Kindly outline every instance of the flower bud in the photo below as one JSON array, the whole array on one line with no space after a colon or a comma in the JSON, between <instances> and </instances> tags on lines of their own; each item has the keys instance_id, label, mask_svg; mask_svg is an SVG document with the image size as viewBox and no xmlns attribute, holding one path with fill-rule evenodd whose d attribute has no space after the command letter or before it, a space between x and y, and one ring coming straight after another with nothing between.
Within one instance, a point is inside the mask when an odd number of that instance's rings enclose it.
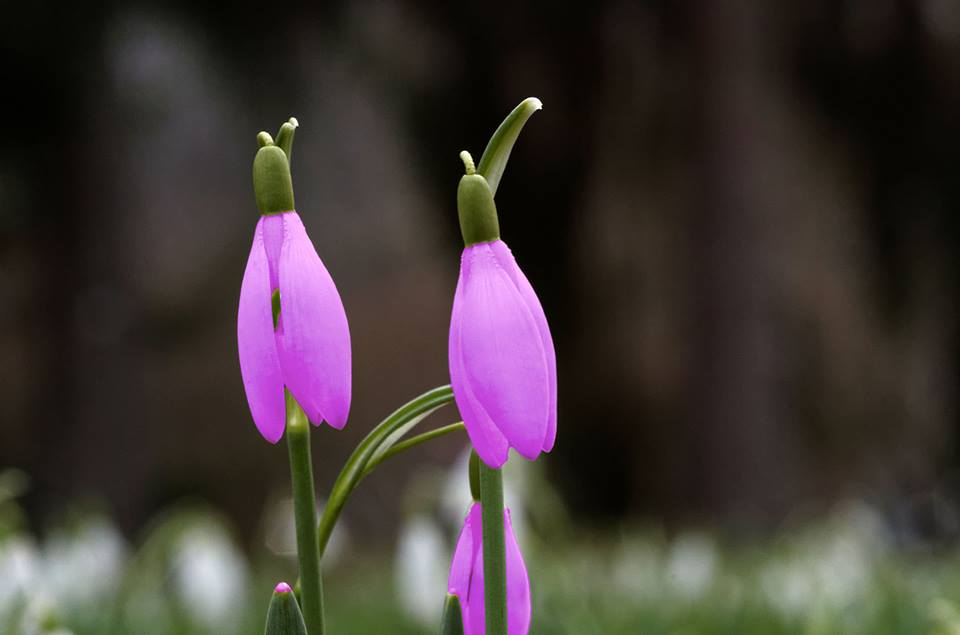
<instances>
[{"instance_id":1,"label":"flower bud","mask_svg":"<svg viewBox=\"0 0 960 635\"><path fill-rule=\"evenodd\" d=\"M275 588L268 611L265 631L265 635L306 635L307 633L303 618L292 589L286 582L280 582Z\"/></svg>"}]
</instances>

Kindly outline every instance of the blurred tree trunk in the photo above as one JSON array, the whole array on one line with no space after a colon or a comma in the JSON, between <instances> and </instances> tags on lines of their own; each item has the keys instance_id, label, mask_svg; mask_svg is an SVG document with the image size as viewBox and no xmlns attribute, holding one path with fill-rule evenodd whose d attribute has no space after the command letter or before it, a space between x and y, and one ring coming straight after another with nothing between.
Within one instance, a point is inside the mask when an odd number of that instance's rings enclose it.
<instances>
[{"instance_id":1,"label":"blurred tree trunk","mask_svg":"<svg viewBox=\"0 0 960 635\"><path fill-rule=\"evenodd\" d=\"M757 122L763 117L760 13L757 3L747 0L693 2L688 8L694 22L696 86L701 146L699 219L694 249L699 335L695 368L693 415L699 434L700 471L693 492L707 509L722 513L756 511L766 518L790 502L781 492L791 456L782 441L786 436L783 422L776 412L772 370L771 267L762 230L768 223L762 186L767 156L760 135L755 133Z\"/></svg>"}]
</instances>

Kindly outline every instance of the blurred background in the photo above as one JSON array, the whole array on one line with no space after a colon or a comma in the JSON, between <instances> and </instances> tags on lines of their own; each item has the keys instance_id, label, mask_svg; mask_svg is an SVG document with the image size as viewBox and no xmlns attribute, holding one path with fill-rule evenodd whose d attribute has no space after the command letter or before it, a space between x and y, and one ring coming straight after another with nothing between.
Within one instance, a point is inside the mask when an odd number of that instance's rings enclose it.
<instances>
[{"instance_id":1,"label":"blurred background","mask_svg":"<svg viewBox=\"0 0 960 635\"><path fill-rule=\"evenodd\" d=\"M525 96L538 96L545 106L527 123L497 194L502 233L542 299L559 357L559 432L556 450L532 466L515 457L511 488L523 519L534 588L534 633L807 633L956 632L960 525L957 436L960 110L960 5L954 0L713 1L486 4L364 1L250 8L181 2L62 6L42 1L5 5L0 48L4 132L0 140L0 471L0 577L52 588L39 610L38 632L205 632L203 622L163 622L157 615L176 615L179 562L208 562L209 580L248 580L251 611L230 632L258 632L273 581L295 575L283 518L289 486L285 448L264 443L250 420L237 363L235 321L240 282L257 216L250 176L257 132L299 118L293 173L299 211L344 300L353 338L354 394L350 423L342 433L323 427L313 437L319 494L326 492L354 444L401 402L447 380L446 335L461 246L454 202L462 148L478 157L499 121ZM459 466L466 440L448 436L387 463L352 497L326 581L339 632L435 632L450 550L466 505ZM71 605L56 585L91 577L91 563L110 563L103 580L164 580L170 605L145 583L142 602L110 586ZM396 573L439 596L408 597ZM0 609L20 588L0 581ZM223 615L243 593L224 590ZM437 425L459 418L449 407L434 417ZM15 611L10 632L29 632Z\"/></svg>"}]
</instances>

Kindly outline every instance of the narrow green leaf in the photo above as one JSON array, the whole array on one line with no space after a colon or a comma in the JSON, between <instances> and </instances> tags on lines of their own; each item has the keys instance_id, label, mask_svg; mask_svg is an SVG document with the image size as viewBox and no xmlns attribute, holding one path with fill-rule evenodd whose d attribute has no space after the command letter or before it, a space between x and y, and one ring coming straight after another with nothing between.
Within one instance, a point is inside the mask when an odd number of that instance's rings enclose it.
<instances>
[{"instance_id":1,"label":"narrow green leaf","mask_svg":"<svg viewBox=\"0 0 960 635\"><path fill-rule=\"evenodd\" d=\"M499 182L504 172L513 147L523 127L532 114L542 108L542 102L533 96L522 101L506 118L497 129L489 141L476 169L486 180L492 193L496 194Z\"/></svg>"},{"instance_id":2,"label":"narrow green leaf","mask_svg":"<svg viewBox=\"0 0 960 635\"><path fill-rule=\"evenodd\" d=\"M444 605L444 609L441 622L441 635L464 635L461 609L458 597L456 595L448 594Z\"/></svg>"},{"instance_id":3,"label":"narrow green leaf","mask_svg":"<svg viewBox=\"0 0 960 635\"><path fill-rule=\"evenodd\" d=\"M385 444L380 449L385 451L379 451L366 465L362 476L365 477L373 471L380 463L389 458L406 450L447 434L465 429L463 422L458 422L432 430L404 440L398 441L388 448L384 449Z\"/></svg>"},{"instance_id":4,"label":"narrow green leaf","mask_svg":"<svg viewBox=\"0 0 960 635\"><path fill-rule=\"evenodd\" d=\"M408 420L387 435L387 436L378 446L371 455L365 466L364 475L370 472L374 466L382 461L383 456L409 432L426 418L445 404L441 405Z\"/></svg>"},{"instance_id":5,"label":"narrow green leaf","mask_svg":"<svg viewBox=\"0 0 960 635\"><path fill-rule=\"evenodd\" d=\"M392 436L403 427L407 432L412 428L411 421L414 425L439 408L453 401L453 393L450 386L446 385L432 389L400 407L377 426L363 439L350 456L335 481L324 509L318 526L318 541L321 557L347 499L364 475L366 467L382 445L389 440L396 442L400 438Z\"/></svg>"},{"instance_id":6,"label":"narrow green leaf","mask_svg":"<svg viewBox=\"0 0 960 635\"><path fill-rule=\"evenodd\" d=\"M268 609L265 631L265 635L307 635L307 631L298 605L291 587L285 583L280 583L276 587Z\"/></svg>"}]
</instances>

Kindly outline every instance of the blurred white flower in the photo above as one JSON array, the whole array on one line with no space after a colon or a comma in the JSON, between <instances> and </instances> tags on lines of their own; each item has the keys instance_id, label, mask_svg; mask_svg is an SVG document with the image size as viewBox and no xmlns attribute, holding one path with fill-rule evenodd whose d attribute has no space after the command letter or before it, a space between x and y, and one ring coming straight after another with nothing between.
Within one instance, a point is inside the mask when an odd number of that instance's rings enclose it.
<instances>
[{"instance_id":1,"label":"blurred white flower","mask_svg":"<svg viewBox=\"0 0 960 635\"><path fill-rule=\"evenodd\" d=\"M42 579L44 589L60 604L68 608L90 606L113 594L123 571L128 551L127 544L118 530L106 519L94 517L84 521L74 529L57 531L45 542L42 559Z\"/></svg>"},{"instance_id":2,"label":"blurred white flower","mask_svg":"<svg viewBox=\"0 0 960 635\"><path fill-rule=\"evenodd\" d=\"M797 558L780 558L773 560L762 569L759 576L760 585L769 605L785 618L798 619L807 613L815 604L818 592L815 577L806 563Z\"/></svg>"},{"instance_id":3,"label":"blurred white flower","mask_svg":"<svg viewBox=\"0 0 960 635\"><path fill-rule=\"evenodd\" d=\"M177 538L172 555L172 566L176 594L193 619L214 632L232 632L246 604L246 594L249 576L247 563L226 531L218 525L207 523L188 528Z\"/></svg>"},{"instance_id":4,"label":"blurred white flower","mask_svg":"<svg viewBox=\"0 0 960 635\"><path fill-rule=\"evenodd\" d=\"M27 596L28 590L37 578L39 566L39 556L36 548L32 541L26 538L17 536L0 542L0 622Z\"/></svg>"},{"instance_id":5,"label":"blurred white flower","mask_svg":"<svg viewBox=\"0 0 960 635\"><path fill-rule=\"evenodd\" d=\"M685 599L697 599L708 591L715 577L718 558L717 548L713 540L705 534L697 533L688 533L676 537L667 554L666 573L668 582L672 590Z\"/></svg>"},{"instance_id":6,"label":"blurred white flower","mask_svg":"<svg viewBox=\"0 0 960 635\"><path fill-rule=\"evenodd\" d=\"M20 618L16 631L18 635L46 635L54 626L57 621L58 610L52 597L40 586L31 589L26 609Z\"/></svg>"},{"instance_id":7,"label":"blurred white flower","mask_svg":"<svg viewBox=\"0 0 960 635\"><path fill-rule=\"evenodd\" d=\"M395 572L397 588L401 605L406 612L425 626L435 626L439 618L445 596L449 562L452 552L451 547L437 523L425 515L417 514L408 519L401 528L397 547Z\"/></svg>"},{"instance_id":8,"label":"blurred white flower","mask_svg":"<svg viewBox=\"0 0 960 635\"><path fill-rule=\"evenodd\" d=\"M878 514L864 503L855 501L839 504L823 527L799 536L789 548L786 556L773 560L760 574L760 584L769 604L786 618L797 619L805 616L815 609L843 609L869 593L876 561L889 549L890 539Z\"/></svg>"},{"instance_id":9,"label":"blurred white flower","mask_svg":"<svg viewBox=\"0 0 960 635\"><path fill-rule=\"evenodd\" d=\"M292 497L283 497L267 505L263 520L265 545L272 553L293 559L297 558L295 518L294 514L293 501ZM323 555L322 563L324 568L334 566L338 561L349 545L349 531L342 515L338 520L331 535ZM326 501L318 500L316 504L318 512L318 522Z\"/></svg>"},{"instance_id":10,"label":"blurred white flower","mask_svg":"<svg viewBox=\"0 0 960 635\"><path fill-rule=\"evenodd\" d=\"M456 459L447 470L447 477L442 481L445 483L441 497L440 510L444 525L452 529L462 527L463 521L472 502L468 476L468 463L470 451L470 445L458 455Z\"/></svg>"},{"instance_id":11,"label":"blurred white flower","mask_svg":"<svg viewBox=\"0 0 960 635\"><path fill-rule=\"evenodd\" d=\"M611 581L617 594L637 600L655 601L661 595L663 559L662 548L651 539L641 538L623 542L614 553L611 575Z\"/></svg>"}]
</instances>

